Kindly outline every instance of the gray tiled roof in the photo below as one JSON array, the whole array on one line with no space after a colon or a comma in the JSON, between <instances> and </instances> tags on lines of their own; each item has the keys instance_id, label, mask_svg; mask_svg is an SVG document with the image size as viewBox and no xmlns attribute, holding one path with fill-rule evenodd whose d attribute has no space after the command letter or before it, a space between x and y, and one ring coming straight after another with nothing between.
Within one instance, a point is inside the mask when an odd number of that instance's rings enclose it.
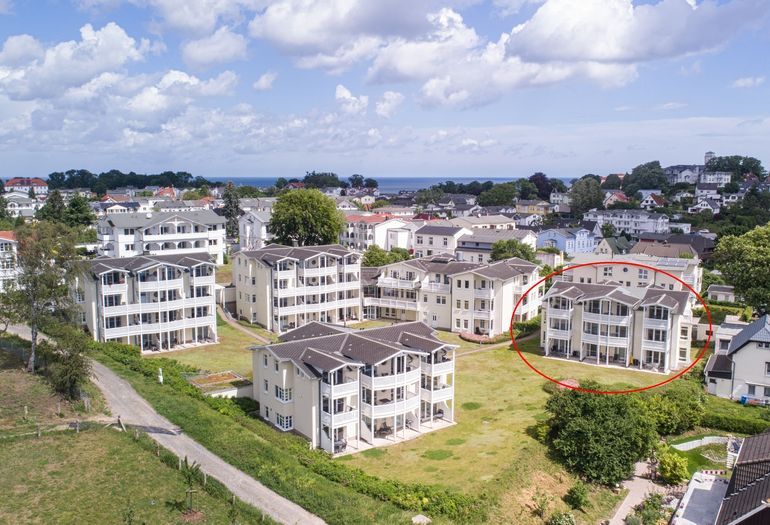
<instances>
[{"instance_id":1,"label":"gray tiled roof","mask_svg":"<svg viewBox=\"0 0 770 525\"><path fill-rule=\"evenodd\" d=\"M223 217L218 215L211 210L198 210L194 211L170 212L134 213L113 214L101 219L100 222L107 222L115 227L124 228L145 228L165 221L175 217L197 223L206 225L217 224L225 224L227 220Z\"/></svg>"},{"instance_id":2,"label":"gray tiled roof","mask_svg":"<svg viewBox=\"0 0 770 525\"><path fill-rule=\"evenodd\" d=\"M733 522L739 522L740 518L766 505L766 501L770 498L770 432L766 432L744 439L740 452L716 521L716 525L726 525ZM760 520L751 523L766 523Z\"/></svg>"},{"instance_id":3,"label":"gray tiled roof","mask_svg":"<svg viewBox=\"0 0 770 525\"><path fill-rule=\"evenodd\" d=\"M770 315L766 314L750 324L745 328L731 340L728 351L728 355L732 354L738 351L743 347L750 342L770 342Z\"/></svg>"},{"instance_id":4,"label":"gray tiled roof","mask_svg":"<svg viewBox=\"0 0 770 525\"><path fill-rule=\"evenodd\" d=\"M451 223L447 223L442 225L431 224L427 224L418 229L414 234L421 235L441 235L452 236L461 231L463 228L453 225Z\"/></svg>"},{"instance_id":5,"label":"gray tiled roof","mask_svg":"<svg viewBox=\"0 0 770 525\"><path fill-rule=\"evenodd\" d=\"M199 252L201 253L158 255L145 255L133 257L121 258L116 258L100 257L92 260L91 265L91 271L96 275L113 270L134 272L161 263L163 263L190 268L205 263L212 263L211 258L208 252Z\"/></svg>"},{"instance_id":6,"label":"gray tiled roof","mask_svg":"<svg viewBox=\"0 0 770 525\"><path fill-rule=\"evenodd\" d=\"M327 254L339 257L344 257L355 253L338 244L328 245L294 247L279 245L272 245L256 250L245 251L239 252L250 258L258 259L271 265L276 261L287 258L299 260L305 260L316 256L320 254Z\"/></svg>"},{"instance_id":7,"label":"gray tiled roof","mask_svg":"<svg viewBox=\"0 0 770 525\"><path fill-rule=\"evenodd\" d=\"M349 330L339 326L313 321L302 326L287 332L278 337L281 342L301 340L348 332Z\"/></svg>"},{"instance_id":8,"label":"gray tiled roof","mask_svg":"<svg viewBox=\"0 0 770 525\"><path fill-rule=\"evenodd\" d=\"M734 291L734 286L724 285L713 284L708 287L707 292L714 292L733 293Z\"/></svg>"}]
</instances>

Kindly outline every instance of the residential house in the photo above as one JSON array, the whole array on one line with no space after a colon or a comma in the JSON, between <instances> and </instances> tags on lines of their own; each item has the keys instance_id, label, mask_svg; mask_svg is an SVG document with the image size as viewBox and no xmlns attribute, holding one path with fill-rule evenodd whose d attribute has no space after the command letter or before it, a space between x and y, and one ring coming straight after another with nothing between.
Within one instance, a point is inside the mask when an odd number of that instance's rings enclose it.
<instances>
[{"instance_id":1,"label":"residential house","mask_svg":"<svg viewBox=\"0 0 770 525\"><path fill-rule=\"evenodd\" d=\"M376 200L376 198L374 195L364 194L353 196L351 200L355 203L358 203L362 207L368 209L373 205Z\"/></svg>"},{"instance_id":2,"label":"residential house","mask_svg":"<svg viewBox=\"0 0 770 525\"><path fill-rule=\"evenodd\" d=\"M546 356L574 360L591 364L653 370L665 373L688 366L690 360L692 306L688 299L689 291L671 291L656 287L640 288L610 283L603 284L557 281L544 296L541 318L541 345Z\"/></svg>"},{"instance_id":3,"label":"residential house","mask_svg":"<svg viewBox=\"0 0 770 525\"><path fill-rule=\"evenodd\" d=\"M372 213L379 214L387 215L395 217L404 218L412 218L415 214L415 207L399 206L383 206L385 207L371 209Z\"/></svg>"},{"instance_id":4,"label":"residential house","mask_svg":"<svg viewBox=\"0 0 770 525\"><path fill-rule=\"evenodd\" d=\"M197 253L116 258L99 258L92 260L88 271L77 277L74 290L75 300L81 313L81 320L95 340L105 342L113 341L136 346L143 352L179 349L218 341L214 291L216 268L206 251Z\"/></svg>"},{"instance_id":5,"label":"residential house","mask_svg":"<svg viewBox=\"0 0 770 525\"><path fill-rule=\"evenodd\" d=\"M705 199L721 200L721 196L718 185L715 183L700 183L696 185L695 194L695 200L698 201Z\"/></svg>"},{"instance_id":6,"label":"residential house","mask_svg":"<svg viewBox=\"0 0 770 525\"><path fill-rule=\"evenodd\" d=\"M22 194L18 192L3 195L7 202L6 209L8 212L9 216L13 218L22 217L29 219L34 217L37 211L42 205L42 204L35 199L29 198L26 194Z\"/></svg>"},{"instance_id":7,"label":"residential house","mask_svg":"<svg viewBox=\"0 0 770 525\"><path fill-rule=\"evenodd\" d=\"M663 195L652 193L642 199L640 203L641 208L649 211L655 208L665 207L667 203L666 199L661 196Z\"/></svg>"},{"instance_id":8,"label":"residential house","mask_svg":"<svg viewBox=\"0 0 770 525\"><path fill-rule=\"evenodd\" d=\"M397 248L411 249L411 233L417 229L416 225L404 219L393 218L386 215L370 214L351 214L346 216L347 226L340 234L340 244L347 248L359 251L364 251L374 245L386 250Z\"/></svg>"},{"instance_id":9,"label":"residential house","mask_svg":"<svg viewBox=\"0 0 770 525\"><path fill-rule=\"evenodd\" d=\"M647 232L664 233L669 233L669 219L666 215L642 210L599 210L593 209L583 215L585 220L595 221L600 228L606 224L611 224L617 233L627 233L633 236L638 234Z\"/></svg>"},{"instance_id":10,"label":"residential house","mask_svg":"<svg viewBox=\"0 0 770 525\"><path fill-rule=\"evenodd\" d=\"M97 239L99 255L116 258L143 255L187 254L207 251L218 265L223 263L223 257L225 249L225 227L226 219L210 210L203 210L192 212L162 212L110 214L99 219L97 223Z\"/></svg>"},{"instance_id":11,"label":"residential house","mask_svg":"<svg viewBox=\"0 0 770 525\"><path fill-rule=\"evenodd\" d=\"M454 208L460 205L476 205L477 196L470 194L444 194L438 201L439 206L446 208Z\"/></svg>"},{"instance_id":12,"label":"residential house","mask_svg":"<svg viewBox=\"0 0 770 525\"><path fill-rule=\"evenodd\" d=\"M245 212L253 211L258 212L265 212L272 213L272 209L277 199L273 197L259 197L257 198L248 198L239 200L239 207Z\"/></svg>"},{"instance_id":13,"label":"residential house","mask_svg":"<svg viewBox=\"0 0 770 525\"><path fill-rule=\"evenodd\" d=\"M17 191L26 195L33 189L35 196L48 194L48 183L43 179L35 177L16 177L9 179L4 185L6 193L7 192Z\"/></svg>"},{"instance_id":14,"label":"residential house","mask_svg":"<svg viewBox=\"0 0 770 525\"><path fill-rule=\"evenodd\" d=\"M543 223L543 215L538 214L526 213L516 213L512 215L517 227L524 227L535 228L540 227Z\"/></svg>"},{"instance_id":15,"label":"residential house","mask_svg":"<svg viewBox=\"0 0 770 525\"><path fill-rule=\"evenodd\" d=\"M347 211L354 211L360 209L357 205L346 197L339 197L335 199L337 209L344 212Z\"/></svg>"},{"instance_id":16,"label":"residential house","mask_svg":"<svg viewBox=\"0 0 770 525\"><path fill-rule=\"evenodd\" d=\"M697 260L698 256L697 252L690 244L684 244L665 242L661 243L655 242L638 242L630 249L629 253L634 254L643 254L657 257L672 258L692 258Z\"/></svg>"},{"instance_id":17,"label":"residential house","mask_svg":"<svg viewBox=\"0 0 770 525\"><path fill-rule=\"evenodd\" d=\"M744 327L730 340L726 354L718 351L709 359L705 371L708 391L716 396L732 399L748 398L765 404L770 403L770 315L767 314Z\"/></svg>"},{"instance_id":18,"label":"residential house","mask_svg":"<svg viewBox=\"0 0 770 525\"><path fill-rule=\"evenodd\" d=\"M537 240L537 248L556 248L565 253L566 256L571 257L579 253L593 253L598 240L593 233L586 229L580 228L556 228L544 230L538 233Z\"/></svg>"},{"instance_id":19,"label":"residential house","mask_svg":"<svg viewBox=\"0 0 770 525\"><path fill-rule=\"evenodd\" d=\"M516 228L516 221L510 217L503 215L484 215L480 216L457 217L450 220L451 223L457 226L470 229L476 229L511 230Z\"/></svg>"},{"instance_id":20,"label":"residential house","mask_svg":"<svg viewBox=\"0 0 770 525\"><path fill-rule=\"evenodd\" d=\"M173 200L177 198L178 194L178 190L177 190L172 187L161 187L156 191L155 196L159 198L165 198Z\"/></svg>"},{"instance_id":21,"label":"residential house","mask_svg":"<svg viewBox=\"0 0 770 525\"><path fill-rule=\"evenodd\" d=\"M97 218L103 217L109 214L124 213L137 213L140 209L140 205L136 202L123 202L119 203L111 202L89 202L90 206Z\"/></svg>"},{"instance_id":22,"label":"residential house","mask_svg":"<svg viewBox=\"0 0 770 525\"><path fill-rule=\"evenodd\" d=\"M239 218L239 241L241 250L254 250L264 247L273 237L272 233L267 232L271 217L271 213L266 211L248 211Z\"/></svg>"},{"instance_id":23,"label":"residential house","mask_svg":"<svg viewBox=\"0 0 770 525\"><path fill-rule=\"evenodd\" d=\"M736 300L735 291L733 286L727 285L711 284L707 290L707 298L714 301L721 301L734 303Z\"/></svg>"},{"instance_id":24,"label":"residential house","mask_svg":"<svg viewBox=\"0 0 770 525\"><path fill-rule=\"evenodd\" d=\"M540 264L548 266L551 268L556 268L563 265L565 260L563 253L553 253L549 251L541 250L536 251L536 257Z\"/></svg>"},{"instance_id":25,"label":"residential house","mask_svg":"<svg viewBox=\"0 0 770 525\"><path fill-rule=\"evenodd\" d=\"M606 255L624 254L628 253L635 243L622 236L612 237L603 238L598 242L594 251L595 254Z\"/></svg>"},{"instance_id":26,"label":"residential house","mask_svg":"<svg viewBox=\"0 0 770 525\"><path fill-rule=\"evenodd\" d=\"M529 200L521 199L516 202L516 212L520 214L533 214L541 216L545 215L551 211L551 203L541 200Z\"/></svg>"},{"instance_id":27,"label":"residential house","mask_svg":"<svg viewBox=\"0 0 770 525\"><path fill-rule=\"evenodd\" d=\"M711 184L715 184L721 188L731 182L732 176L732 172L714 171L704 171L701 175L699 179L699 183Z\"/></svg>"},{"instance_id":28,"label":"residential house","mask_svg":"<svg viewBox=\"0 0 770 525\"><path fill-rule=\"evenodd\" d=\"M0 231L0 292L4 291L7 287L9 282L15 282L19 274L19 270L17 261L18 253L18 243L14 231Z\"/></svg>"},{"instance_id":29,"label":"residential house","mask_svg":"<svg viewBox=\"0 0 770 525\"><path fill-rule=\"evenodd\" d=\"M450 222L434 221L436 222L430 222L421 227L414 232L414 249L415 257L420 258L426 256L431 256L437 254L453 254L457 248L459 237L473 233L470 229L455 225Z\"/></svg>"},{"instance_id":30,"label":"residential house","mask_svg":"<svg viewBox=\"0 0 770 525\"><path fill-rule=\"evenodd\" d=\"M731 474L730 480L726 488L725 495L720 504L716 518L715 525L763 525L770 522L770 464L770 432L744 438Z\"/></svg>"},{"instance_id":31,"label":"residential house","mask_svg":"<svg viewBox=\"0 0 770 525\"><path fill-rule=\"evenodd\" d=\"M603 202L603 207L607 208L612 205L618 203L627 203L631 200L626 196L624 192L620 190L604 190L605 196Z\"/></svg>"},{"instance_id":32,"label":"residential house","mask_svg":"<svg viewBox=\"0 0 770 525\"><path fill-rule=\"evenodd\" d=\"M496 230L474 229L471 234L465 235L459 238L457 247L455 251L455 255L459 261L466 261L480 263L489 263L492 250L494 243L499 241L516 240L528 246L533 249L536 249L537 235L528 230Z\"/></svg>"},{"instance_id":33,"label":"residential house","mask_svg":"<svg viewBox=\"0 0 770 525\"><path fill-rule=\"evenodd\" d=\"M686 191L677 191L672 198L673 202L681 202L685 200L687 200L694 199L694 195L692 192Z\"/></svg>"},{"instance_id":34,"label":"residential house","mask_svg":"<svg viewBox=\"0 0 770 525\"><path fill-rule=\"evenodd\" d=\"M664 172L670 185L681 184L696 184L699 180L704 168L704 165L675 165L664 168Z\"/></svg>"},{"instance_id":35,"label":"residential house","mask_svg":"<svg viewBox=\"0 0 770 525\"><path fill-rule=\"evenodd\" d=\"M432 329L420 321L381 328L353 331L318 323L311 323L284 334L279 343L253 347L253 398L259 402L261 416L282 431L295 431L308 439L312 448L320 448L331 454L338 454L391 444L416 437L425 432L446 427L454 422L454 346L438 339Z\"/></svg>"},{"instance_id":36,"label":"residential house","mask_svg":"<svg viewBox=\"0 0 770 525\"><path fill-rule=\"evenodd\" d=\"M562 205L571 205L571 195L567 192L560 192L555 190L550 193L549 200L551 204Z\"/></svg>"},{"instance_id":37,"label":"residential house","mask_svg":"<svg viewBox=\"0 0 770 525\"><path fill-rule=\"evenodd\" d=\"M239 318L278 333L289 331L315 321L324 323L339 324L361 319L361 292L360 269L361 254L349 250L339 245L292 247L277 245L271 245L255 250L242 250L233 256L233 282L236 288L236 313Z\"/></svg>"},{"instance_id":38,"label":"residential house","mask_svg":"<svg viewBox=\"0 0 770 525\"><path fill-rule=\"evenodd\" d=\"M699 200L698 200L696 204L688 208L688 213L693 214L697 214L705 211L712 214L718 214L721 210L720 201L708 198L704 198Z\"/></svg>"}]
</instances>

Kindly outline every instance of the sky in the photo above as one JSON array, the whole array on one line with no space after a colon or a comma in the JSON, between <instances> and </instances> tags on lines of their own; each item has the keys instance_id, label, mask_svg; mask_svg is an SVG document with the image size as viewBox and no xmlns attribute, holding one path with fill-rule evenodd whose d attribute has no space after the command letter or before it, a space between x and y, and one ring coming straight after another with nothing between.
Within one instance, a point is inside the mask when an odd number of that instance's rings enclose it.
<instances>
[{"instance_id":1,"label":"sky","mask_svg":"<svg viewBox=\"0 0 770 525\"><path fill-rule=\"evenodd\" d=\"M755 156L770 163L770 1L761 0L0 0L0 177L44 176L53 171L84 168L95 172L112 169L145 173L178 170L209 177L300 176L311 170L380 177L521 177L539 171L558 177L624 172L645 161L660 160L663 165L702 163L705 151Z\"/></svg>"}]
</instances>

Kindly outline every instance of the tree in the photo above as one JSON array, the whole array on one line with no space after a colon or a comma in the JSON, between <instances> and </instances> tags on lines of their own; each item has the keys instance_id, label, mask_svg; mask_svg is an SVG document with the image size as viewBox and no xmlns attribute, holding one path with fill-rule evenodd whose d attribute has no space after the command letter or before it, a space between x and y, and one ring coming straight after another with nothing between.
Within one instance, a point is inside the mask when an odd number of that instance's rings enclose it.
<instances>
[{"instance_id":1,"label":"tree","mask_svg":"<svg viewBox=\"0 0 770 525\"><path fill-rule=\"evenodd\" d=\"M490 257L490 261L494 262L511 258L516 257L532 262L537 262L535 250L529 246L515 239L500 240L493 243Z\"/></svg>"},{"instance_id":2,"label":"tree","mask_svg":"<svg viewBox=\"0 0 770 525\"><path fill-rule=\"evenodd\" d=\"M37 211L36 216L37 220L45 220L53 222L64 222L65 205L61 193L57 190L53 190L48 196L44 205Z\"/></svg>"},{"instance_id":3,"label":"tree","mask_svg":"<svg viewBox=\"0 0 770 525\"><path fill-rule=\"evenodd\" d=\"M761 162L756 158L737 155L725 156L715 157L709 161L706 167L706 171L715 171L732 172L732 181L742 181L746 175L753 175L762 181L767 173Z\"/></svg>"},{"instance_id":4,"label":"tree","mask_svg":"<svg viewBox=\"0 0 770 525\"><path fill-rule=\"evenodd\" d=\"M568 491L564 498L566 503L572 508L578 510L582 510L590 505L590 501L588 493L588 486L582 481L578 480Z\"/></svg>"},{"instance_id":5,"label":"tree","mask_svg":"<svg viewBox=\"0 0 770 525\"><path fill-rule=\"evenodd\" d=\"M288 184L289 183L286 178L282 177L278 177L280 178L277 178L275 184L274 183L275 188L280 190L281 189L285 188Z\"/></svg>"},{"instance_id":6,"label":"tree","mask_svg":"<svg viewBox=\"0 0 770 525\"><path fill-rule=\"evenodd\" d=\"M661 166L659 161L654 161L636 166L631 173L626 175L623 180L623 191L629 198L634 198L639 190L646 189L656 189L665 192L668 188L668 181L664 171Z\"/></svg>"},{"instance_id":7,"label":"tree","mask_svg":"<svg viewBox=\"0 0 770 525\"><path fill-rule=\"evenodd\" d=\"M76 258L75 237L72 230L61 224L45 221L35 224L25 224L17 230L18 246L18 268L19 274L16 281L8 281L7 287L0 296L0 303L7 305L10 311L19 319L23 319L29 325L31 332L31 349L27 369L30 373L35 370L38 333L41 326L55 314L68 311L72 304L70 286L79 270Z\"/></svg>"},{"instance_id":8,"label":"tree","mask_svg":"<svg viewBox=\"0 0 770 525\"><path fill-rule=\"evenodd\" d=\"M551 182L545 173L538 172L529 177L529 182L533 184L537 189L537 193L538 197L545 200L549 200L551 194L554 188Z\"/></svg>"},{"instance_id":9,"label":"tree","mask_svg":"<svg viewBox=\"0 0 770 525\"><path fill-rule=\"evenodd\" d=\"M237 237L239 229L238 228L238 220L241 212L239 202L239 197L234 185L232 182L228 182L223 193L223 199L224 203L223 208L223 214L227 220L226 227L228 237L233 238Z\"/></svg>"},{"instance_id":10,"label":"tree","mask_svg":"<svg viewBox=\"0 0 770 525\"><path fill-rule=\"evenodd\" d=\"M68 204L64 214L64 222L69 226L74 228L79 227L88 226L94 223L96 218L86 198L78 194L73 197Z\"/></svg>"},{"instance_id":11,"label":"tree","mask_svg":"<svg viewBox=\"0 0 770 525\"><path fill-rule=\"evenodd\" d=\"M194 487L200 476L201 466L196 462L189 463L187 456L185 456L181 466L182 466L181 471L187 485L186 496L188 504L188 512L193 512L194 508L193 501L193 496L195 492Z\"/></svg>"},{"instance_id":12,"label":"tree","mask_svg":"<svg viewBox=\"0 0 770 525\"><path fill-rule=\"evenodd\" d=\"M702 284L701 289L697 291L702 295L706 294L708 287L713 284L722 285L726 284L724 280L721 276L710 271L704 269L702 277Z\"/></svg>"},{"instance_id":13,"label":"tree","mask_svg":"<svg viewBox=\"0 0 770 525\"><path fill-rule=\"evenodd\" d=\"M378 188L378 182L376 179L370 178L366 178L364 181L364 187L366 188L373 189Z\"/></svg>"},{"instance_id":14,"label":"tree","mask_svg":"<svg viewBox=\"0 0 770 525\"><path fill-rule=\"evenodd\" d=\"M728 183L727 183L722 190L724 194L734 194L739 192L740 190L740 186L738 182L732 181Z\"/></svg>"},{"instance_id":15,"label":"tree","mask_svg":"<svg viewBox=\"0 0 770 525\"><path fill-rule=\"evenodd\" d=\"M570 192L571 200L571 208L574 213L580 216L591 209L602 207L604 199L604 194L601 189L599 182L592 177L586 177L575 182L571 188Z\"/></svg>"},{"instance_id":16,"label":"tree","mask_svg":"<svg viewBox=\"0 0 770 525\"><path fill-rule=\"evenodd\" d=\"M514 185L516 188L518 198L523 199L532 199L538 195L538 189L536 185L531 182L524 179L520 179L516 181L515 180Z\"/></svg>"},{"instance_id":17,"label":"tree","mask_svg":"<svg viewBox=\"0 0 770 525\"><path fill-rule=\"evenodd\" d=\"M429 205L436 205L441 198L442 198L444 194L442 190L438 188L433 187L433 188L418 191L415 196L415 203L419 206L423 207Z\"/></svg>"},{"instance_id":18,"label":"tree","mask_svg":"<svg viewBox=\"0 0 770 525\"><path fill-rule=\"evenodd\" d=\"M714 253L713 258L717 267L722 273L726 281L734 286L736 294L761 313L767 312L770 301L770 274L767 270L767 264L770 259L770 226L762 226L754 229L740 236L730 235L721 238Z\"/></svg>"},{"instance_id":19,"label":"tree","mask_svg":"<svg viewBox=\"0 0 770 525\"><path fill-rule=\"evenodd\" d=\"M688 469L688 462L686 458L676 453L666 445L662 445L658 451L658 473L665 483L673 485L677 485L690 477Z\"/></svg>"},{"instance_id":20,"label":"tree","mask_svg":"<svg viewBox=\"0 0 770 525\"><path fill-rule=\"evenodd\" d=\"M655 431L655 426L642 399L636 394L617 395L601 395L570 389L555 392L545 405L550 417L548 421L550 441L553 450L568 467L581 474L589 480L607 485L613 485L631 476L636 462L648 457L658 437ZM587 382L580 385L588 389L601 389L596 383Z\"/></svg>"},{"instance_id":21,"label":"tree","mask_svg":"<svg viewBox=\"0 0 770 525\"><path fill-rule=\"evenodd\" d=\"M33 187L30 187L28 191L28 198L33 199L37 198Z\"/></svg>"},{"instance_id":22,"label":"tree","mask_svg":"<svg viewBox=\"0 0 770 525\"><path fill-rule=\"evenodd\" d=\"M351 187L354 188L358 189L364 186L364 178L362 175L358 174L353 174L348 179Z\"/></svg>"},{"instance_id":23,"label":"tree","mask_svg":"<svg viewBox=\"0 0 770 525\"><path fill-rule=\"evenodd\" d=\"M496 184L495 186L479 195L477 201L480 206L507 206L512 205L513 201L518 195L518 191L516 186L513 182Z\"/></svg>"},{"instance_id":24,"label":"tree","mask_svg":"<svg viewBox=\"0 0 770 525\"><path fill-rule=\"evenodd\" d=\"M11 218L7 208L7 199L4 197L0 196L0 220L7 220ZM3 185L1 184L0 184L1 187Z\"/></svg>"},{"instance_id":25,"label":"tree","mask_svg":"<svg viewBox=\"0 0 770 525\"><path fill-rule=\"evenodd\" d=\"M606 223L601 226L601 229L602 237L607 238L614 237L616 233L616 230L614 225L610 223Z\"/></svg>"},{"instance_id":26,"label":"tree","mask_svg":"<svg viewBox=\"0 0 770 525\"><path fill-rule=\"evenodd\" d=\"M276 241L286 245L291 245L295 243L300 246L329 244L338 243L340 233L346 224L344 216L337 210L335 201L323 195L320 191L311 189L300 189L281 194L276 201L268 228L269 232L275 236Z\"/></svg>"},{"instance_id":27,"label":"tree","mask_svg":"<svg viewBox=\"0 0 770 525\"><path fill-rule=\"evenodd\" d=\"M341 187L343 183L339 178L337 174L329 172L314 172L307 172L303 180L304 184L308 188Z\"/></svg>"},{"instance_id":28,"label":"tree","mask_svg":"<svg viewBox=\"0 0 770 525\"><path fill-rule=\"evenodd\" d=\"M663 509L663 495L659 493L654 493L647 496L644 501L634 508L633 517L637 519L636 523L643 525L658 525L664 519L666 515ZM631 525L632 521L627 517L626 524Z\"/></svg>"},{"instance_id":29,"label":"tree","mask_svg":"<svg viewBox=\"0 0 770 525\"><path fill-rule=\"evenodd\" d=\"M362 266L367 267L376 267L383 266L410 259L409 252L402 248L394 248L389 252L376 245L372 245L364 252L362 260Z\"/></svg>"},{"instance_id":30,"label":"tree","mask_svg":"<svg viewBox=\"0 0 770 525\"><path fill-rule=\"evenodd\" d=\"M604 181L601 185L602 189L620 189L622 184L622 180L618 174L611 174L606 177Z\"/></svg>"},{"instance_id":31,"label":"tree","mask_svg":"<svg viewBox=\"0 0 770 525\"><path fill-rule=\"evenodd\" d=\"M89 348L91 341L83 332L69 325L59 324L57 328L57 334L54 338L56 344L50 344L46 342L41 343L39 355L40 361L44 362L44 372L54 389L70 399L77 399L82 386L90 381L91 363L84 351Z\"/></svg>"}]
</instances>

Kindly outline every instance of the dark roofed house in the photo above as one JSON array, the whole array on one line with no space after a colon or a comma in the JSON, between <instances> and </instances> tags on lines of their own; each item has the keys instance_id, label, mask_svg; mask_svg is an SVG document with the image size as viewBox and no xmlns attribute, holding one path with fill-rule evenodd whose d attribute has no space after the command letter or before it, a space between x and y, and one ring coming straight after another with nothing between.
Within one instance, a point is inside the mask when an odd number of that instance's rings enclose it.
<instances>
[{"instance_id":1,"label":"dark roofed house","mask_svg":"<svg viewBox=\"0 0 770 525\"><path fill-rule=\"evenodd\" d=\"M763 433L745 438L743 442L727 488L726 494L721 503L715 525L767 525L770 521L770 430Z\"/></svg>"}]
</instances>

